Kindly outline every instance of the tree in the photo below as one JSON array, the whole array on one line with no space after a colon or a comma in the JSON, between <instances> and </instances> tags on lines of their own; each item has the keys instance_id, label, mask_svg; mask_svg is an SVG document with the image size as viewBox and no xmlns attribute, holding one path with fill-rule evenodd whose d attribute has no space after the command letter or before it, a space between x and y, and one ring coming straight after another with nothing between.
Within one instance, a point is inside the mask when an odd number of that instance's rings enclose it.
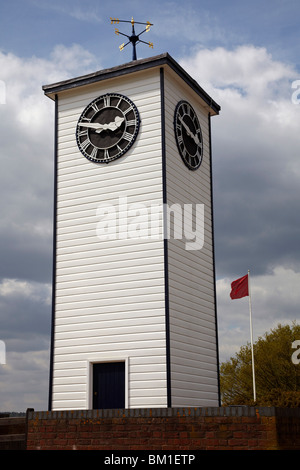
<instances>
[{"instance_id":1,"label":"tree","mask_svg":"<svg viewBox=\"0 0 300 470\"><path fill-rule=\"evenodd\" d=\"M256 392L256 405L261 406L294 407L300 407L300 364L292 362L292 356L295 351L293 347L293 342L300 339L300 326L294 322L292 326L279 324L276 328L268 332L253 345L254 353ZM239 352L228 361L221 364L220 371L221 396L223 405L254 405L253 398L252 372L251 351L251 346L248 342L247 346L242 346Z\"/></svg>"}]
</instances>

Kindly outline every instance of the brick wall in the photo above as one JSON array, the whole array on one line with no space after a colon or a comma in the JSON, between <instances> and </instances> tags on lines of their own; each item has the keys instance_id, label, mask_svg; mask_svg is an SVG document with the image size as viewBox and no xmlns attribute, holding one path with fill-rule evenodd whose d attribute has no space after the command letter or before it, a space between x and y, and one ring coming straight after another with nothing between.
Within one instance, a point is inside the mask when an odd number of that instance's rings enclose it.
<instances>
[{"instance_id":1,"label":"brick wall","mask_svg":"<svg viewBox=\"0 0 300 470\"><path fill-rule=\"evenodd\" d=\"M52 412L36 412L28 409L27 416L27 450L58 450L163 450L273 450L300 449L300 409L255 408L247 407L218 407L212 408L133 409L127 410L95 410Z\"/></svg>"}]
</instances>

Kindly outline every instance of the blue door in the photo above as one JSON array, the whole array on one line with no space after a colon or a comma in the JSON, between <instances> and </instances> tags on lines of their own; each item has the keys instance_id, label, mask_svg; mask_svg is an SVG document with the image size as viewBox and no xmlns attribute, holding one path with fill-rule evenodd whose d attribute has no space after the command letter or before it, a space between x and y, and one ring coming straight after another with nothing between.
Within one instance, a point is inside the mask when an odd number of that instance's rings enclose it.
<instances>
[{"instance_id":1,"label":"blue door","mask_svg":"<svg viewBox=\"0 0 300 470\"><path fill-rule=\"evenodd\" d=\"M102 409L125 408L125 362L109 362L107 363L98 363L93 365L93 409Z\"/></svg>"}]
</instances>

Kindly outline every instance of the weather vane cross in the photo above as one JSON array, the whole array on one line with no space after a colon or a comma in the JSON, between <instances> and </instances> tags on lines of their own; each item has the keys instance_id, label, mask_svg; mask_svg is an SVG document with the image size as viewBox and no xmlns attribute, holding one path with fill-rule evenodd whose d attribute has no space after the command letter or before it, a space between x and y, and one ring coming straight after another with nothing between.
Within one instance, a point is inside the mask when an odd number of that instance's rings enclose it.
<instances>
[{"instance_id":1,"label":"weather vane cross","mask_svg":"<svg viewBox=\"0 0 300 470\"><path fill-rule=\"evenodd\" d=\"M135 22L133 18L129 21L124 20L120 20L117 18L111 18L110 16L111 24L127 23L131 23L132 27L132 32L131 36L125 34L119 31L119 29L115 28L115 34L120 35L122 35L128 38L129 40L126 44L124 43L119 46L120 51L121 51L130 43L132 44L133 48L132 60L136 60L137 59L136 48L136 44L141 42L142 43L146 44L150 47L153 48L153 43L151 42L146 42L140 39L140 37L143 33L148 32L149 32L150 28L150 27L154 25L148 21L146 23L140 22ZM147 27L141 32L137 35L135 32L134 24L144 25Z\"/></svg>"}]
</instances>

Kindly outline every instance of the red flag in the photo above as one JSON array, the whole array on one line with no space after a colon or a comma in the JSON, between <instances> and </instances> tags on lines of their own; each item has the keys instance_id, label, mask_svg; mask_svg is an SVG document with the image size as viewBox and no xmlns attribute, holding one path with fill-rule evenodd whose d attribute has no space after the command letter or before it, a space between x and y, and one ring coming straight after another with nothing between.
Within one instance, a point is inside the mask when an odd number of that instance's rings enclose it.
<instances>
[{"instance_id":1,"label":"red flag","mask_svg":"<svg viewBox=\"0 0 300 470\"><path fill-rule=\"evenodd\" d=\"M236 280L231 283L231 287L232 289L230 295L231 299L238 299L249 295L248 288L248 274Z\"/></svg>"}]
</instances>

